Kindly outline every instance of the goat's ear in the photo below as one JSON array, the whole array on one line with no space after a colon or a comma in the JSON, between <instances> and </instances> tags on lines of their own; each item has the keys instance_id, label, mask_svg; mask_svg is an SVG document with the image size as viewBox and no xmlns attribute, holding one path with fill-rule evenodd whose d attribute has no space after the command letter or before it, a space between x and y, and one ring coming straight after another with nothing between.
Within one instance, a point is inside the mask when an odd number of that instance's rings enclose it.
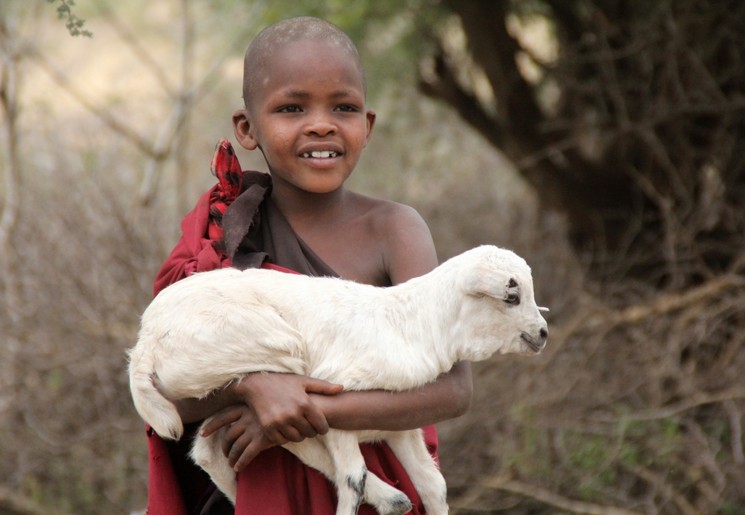
<instances>
[{"instance_id":1,"label":"goat's ear","mask_svg":"<svg viewBox=\"0 0 745 515\"><path fill-rule=\"evenodd\" d=\"M466 286L468 294L478 296L488 296L500 299L505 297L506 290L506 286L510 278L506 275L502 273L495 273L494 269L488 270L482 267L472 269Z\"/></svg>"}]
</instances>

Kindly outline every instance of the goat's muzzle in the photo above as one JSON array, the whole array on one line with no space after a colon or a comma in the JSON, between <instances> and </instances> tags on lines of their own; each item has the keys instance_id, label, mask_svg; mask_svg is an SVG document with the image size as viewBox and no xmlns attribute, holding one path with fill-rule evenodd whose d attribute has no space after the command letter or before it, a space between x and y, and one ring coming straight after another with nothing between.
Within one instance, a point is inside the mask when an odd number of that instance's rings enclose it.
<instances>
[{"instance_id":1,"label":"goat's muzzle","mask_svg":"<svg viewBox=\"0 0 745 515\"><path fill-rule=\"evenodd\" d=\"M544 349L546 345L548 333L547 329L541 328L537 336L533 336L525 332L521 332L521 338L533 352L538 353Z\"/></svg>"}]
</instances>

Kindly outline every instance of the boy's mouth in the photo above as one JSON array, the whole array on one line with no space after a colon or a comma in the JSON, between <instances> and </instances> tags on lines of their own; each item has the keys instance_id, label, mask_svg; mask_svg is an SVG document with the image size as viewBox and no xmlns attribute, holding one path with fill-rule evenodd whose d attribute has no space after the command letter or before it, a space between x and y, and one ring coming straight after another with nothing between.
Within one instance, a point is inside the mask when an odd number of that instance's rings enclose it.
<instances>
[{"instance_id":1,"label":"boy's mouth","mask_svg":"<svg viewBox=\"0 0 745 515\"><path fill-rule=\"evenodd\" d=\"M307 158L333 158L337 157L341 154L332 150L325 150L321 151L303 152L300 157Z\"/></svg>"}]
</instances>

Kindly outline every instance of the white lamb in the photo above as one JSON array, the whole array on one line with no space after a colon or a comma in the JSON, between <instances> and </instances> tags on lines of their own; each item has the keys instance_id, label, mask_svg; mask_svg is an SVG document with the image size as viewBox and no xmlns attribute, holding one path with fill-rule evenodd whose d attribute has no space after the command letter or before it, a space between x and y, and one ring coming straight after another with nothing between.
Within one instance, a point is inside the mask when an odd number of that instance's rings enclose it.
<instances>
[{"instance_id":1,"label":"white lamb","mask_svg":"<svg viewBox=\"0 0 745 515\"><path fill-rule=\"evenodd\" d=\"M547 324L535 302L530 268L524 260L512 252L492 246L481 246L448 260L428 274L393 287L379 288L334 278L318 278L259 269L225 269L195 274L163 290L144 312L138 342L130 352L130 385L135 407L144 420L162 437L179 440L184 428L172 400L202 397L254 371L286 372L312 376L343 385L348 390L380 389L397 391L414 388L436 379L460 360L481 361L496 353L538 354L547 340ZM383 514L402 514L412 509L407 496L368 472L358 446L360 441L386 440L407 471L430 515L448 513L445 481L425 446L420 431L351 431L331 430L326 435L284 445L301 460L325 474L336 486L338 494L337 514L353 515L364 500ZM193 460L208 472L217 486L234 502L236 491L235 475L221 451L217 434L205 438L197 437L192 450Z\"/></svg>"}]
</instances>

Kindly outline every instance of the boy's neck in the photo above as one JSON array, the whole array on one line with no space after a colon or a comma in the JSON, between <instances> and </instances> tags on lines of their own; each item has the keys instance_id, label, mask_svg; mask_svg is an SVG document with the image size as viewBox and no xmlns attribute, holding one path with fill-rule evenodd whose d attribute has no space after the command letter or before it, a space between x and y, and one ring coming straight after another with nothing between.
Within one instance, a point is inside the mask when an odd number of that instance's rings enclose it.
<instances>
[{"instance_id":1,"label":"boy's neck","mask_svg":"<svg viewBox=\"0 0 745 515\"><path fill-rule=\"evenodd\" d=\"M293 192L275 188L272 193L272 200L294 229L307 228L318 229L331 227L343 220L350 191L342 187L332 193L318 194L303 192Z\"/></svg>"}]
</instances>

